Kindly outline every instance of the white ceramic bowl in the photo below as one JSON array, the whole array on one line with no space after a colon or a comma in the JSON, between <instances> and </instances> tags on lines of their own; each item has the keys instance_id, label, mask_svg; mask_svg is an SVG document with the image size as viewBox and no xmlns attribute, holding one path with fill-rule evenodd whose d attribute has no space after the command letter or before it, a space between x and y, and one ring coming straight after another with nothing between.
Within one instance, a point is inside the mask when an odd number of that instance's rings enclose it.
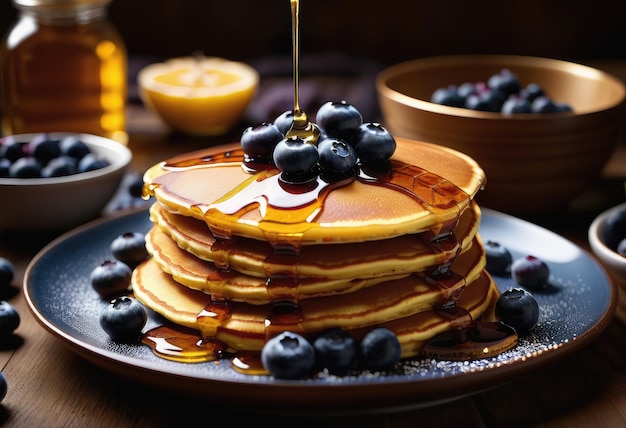
<instances>
[{"instance_id":1,"label":"white ceramic bowl","mask_svg":"<svg viewBox=\"0 0 626 428\"><path fill-rule=\"evenodd\" d=\"M626 287L626 257L622 256L606 245L603 239L603 233L606 229L607 219L616 212L621 211L626 211L626 203L622 203L605 211L596 217L592 222L588 231L588 239L591 250L609 271L620 287Z\"/></svg>"},{"instance_id":2,"label":"white ceramic bowl","mask_svg":"<svg viewBox=\"0 0 626 428\"><path fill-rule=\"evenodd\" d=\"M0 231L22 232L53 231L65 231L98 217L116 192L130 164L132 153L127 147L113 140L89 134L69 133L50 133L50 138L59 139L73 134L86 143L93 153L103 156L110 162L109 166L100 169L62 177L44 178L0 178L0 199L2 206L0 210ZM18 142L27 142L38 134L21 134L14 136Z\"/></svg>"}]
</instances>

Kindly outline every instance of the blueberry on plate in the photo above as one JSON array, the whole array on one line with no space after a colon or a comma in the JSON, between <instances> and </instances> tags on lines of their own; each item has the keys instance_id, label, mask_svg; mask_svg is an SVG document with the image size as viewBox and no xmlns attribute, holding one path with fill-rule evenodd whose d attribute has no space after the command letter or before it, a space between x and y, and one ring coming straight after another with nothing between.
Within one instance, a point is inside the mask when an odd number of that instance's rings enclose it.
<instances>
[{"instance_id":1,"label":"blueberry on plate","mask_svg":"<svg viewBox=\"0 0 626 428\"><path fill-rule=\"evenodd\" d=\"M509 272L512 262L512 256L509 250L498 242L487 240L484 245L486 254L486 268L489 273L496 275L500 275Z\"/></svg>"},{"instance_id":2,"label":"blueberry on plate","mask_svg":"<svg viewBox=\"0 0 626 428\"><path fill-rule=\"evenodd\" d=\"M327 369L329 373L339 376L345 375L349 369L353 367L357 359L358 349L357 343L353 337L345 330L338 328L333 328L324 331L314 340L313 345L317 360L319 366Z\"/></svg>"},{"instance_id":3,"label":"blueberry on plate","mask_svg":"<svg viewBox=\"0 0 626 428\"><path fill-rule=\"evenodd\" d=\"M117 260L106 260L92 270L89 277L93 289L104 299L109 299L125 293L129 290L132 271L130 267L124 262Z\"/></svg>"},{"instance_id":4,"label":"blueberry on plate","mask_svg":"<svg viewBox=\"0 0 626 428\"><path fill-rule=\"evenodd\" d=\"M384 127L378 123L364 123L358 129L353 138L353 145L361 163L379 163L384 162L390 159L395 151L396 147L396 141L390 132Z\"/></svg>"},{"instance_id":5,"label":"blueberry on plate","mask_svg":"<svg viewBox=\"0 0 626 428\"><path fill-rule=\"evenodd\" d=\"M148 253L145 246L145 234L138 232L126 232L116 237L110 244L110 251L116 259L128 265L131 269L135 267L147 257Z\"/></svg>"},{"instance_id":6,"label":"blueberry on plate","mask_svg":"<svg viewBox=\"0 0 626 428\"><path fill-rule=\"evenodd\" d=\"M9 260L3 257L0 257L0 288L4 288L10 285L14 278L15 273L15 269L13 263Z\"/></svg>"},{"instance_id":7,"label":"blueberry on plate","mask_svg":"<svg viewBox=\"0 0 626 428\"><path fill-rule=\"evenodd\" d=\"M511 272L514 279L519 285L532 289L540 289L546 287L549 278L550 272L549 268L545 262L534 256L529 255L515 260L511 266Z\"/></svg>"},{"instance_id":8,"label":"blueberry on plate","mask_svg":"<svg viewBox=\"0 0 626 428\"><path fill-rule=\"evenodd\" d=\"M139 174L135 173L132 177L130 184L128 186L128 192L132 198L141 198L143 194L143 188L144 184L143 177Z\"/></svg>"},{"instance_id":9,"label":"blueberry on plate","mask_svg":"<svg viewBox=\"0 0 626 428\"><path fill-rule=\"evenodd\" d=\"M8 384L7 380L5 376L1 371L0 373L0 402L4 399L8 391Z\"/></svg>"},{"instance_id":10,"label":"blueberry on plate","mask_svg":"<svg viewBox=\"0 0 626 428\"><path fill-rule=\"evenodd\" d=\"M358 109L345 101L337 102L330 101L323 104L318 110L316 114L316 122L319 127L327 136L341 138L349 140L352 135L359 127L363 122L362 116Z\"/></svg>"},{"instance_id":11,"label":"blueberry on plate","mask_svg":"<svg viewBox=\"0 0 626 428\"><path fill-rule=\"evenodd\" d=\"M5 301L0 301L0 339L6 338L12 334L16 330L20 323L20 317L18 313L14 307L9 302Z\"/></svg>"},{"instance_id":12,"label":"blueberry on plate","mask_svg":"<svg viewBox=\"0 0 626 428\"><path fill-rule=\"evenodd\" d=\"M278 379L301 379L308 375L314 367L315 363L315 352L313 347L310 342L300 335L292 332L287 331L279 334L268 340L262 349L261 354L261 360L264 368L274 377Z\"/></svg>"},{"instance_id":13,"label":"blueberry on plate","mask_svg":"<svg viewBox=\"0 0 626 428\"><path fill-rule=\"evenodd\" d=\"M522 288L512 288L502 293L499 297L496 303L495 312L496 316L505 324L515 329L518 335L525 335L537 324L539 317L539 306L533 295L528 291Z\"/></svg>"},{"instance_id":14,"label":"blueberry on plate","mask_svg":"<svg viewBox=\"0 0 626 428\"><path fill-rule=\"evenodd\" d=\"M298 137L283 138L276 146L274 150L273 157L274 164L282 172L281 176L284 181L291 183L305 182L310 180L317 175L316 167L319 159L319 152L315 146L306 142L302 139Z\"/></svg>"},{"instance_id":15,"label":"blueberry on plate","mask_svg":"<svg viewBox=\"0 0 626 428\"><path fill-rule=\"evenodd\" d=\"M360 343L360 352L364 360L366 368L372 371L384 371L391 370L400 359L401 353L401 345L396 335L389 329L379 327L371 330L365 334Z\"/></svg>"},{"instance_id":16,"label":"blueberry on plate","mask_svg":"<svg viewBox=\"0 0 626 428\"><path fill-rule=\"evenodd\" d=\"M127 296L121 296L110 301L101 312L99 320L101 327L109 336L113 341L120 342L131 342L136 340L140 337L141 332L147 321L147 313L143 304L135 298Z\"/></svg>"}]
</instances>

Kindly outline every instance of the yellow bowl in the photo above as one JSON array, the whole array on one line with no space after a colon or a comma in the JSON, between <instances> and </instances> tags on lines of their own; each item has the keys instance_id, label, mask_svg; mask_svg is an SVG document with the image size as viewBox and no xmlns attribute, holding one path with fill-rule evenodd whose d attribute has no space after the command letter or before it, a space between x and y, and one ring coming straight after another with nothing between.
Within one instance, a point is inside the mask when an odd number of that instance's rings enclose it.
<instances>
[{"instance_id":1,"label":"yellow bowl","mask_svg":"<svg viewBox=\"0 0 626 428\"><path fill-rule=\"evenodd\" d=\"M484 206L516 214L536 214L562 208L589 187L600 174L620 138L624 112L626 89L620 80L602 71L579 64L546 58L500 55L461 55L424 58L393 65L380 73L376 81L380 105L385 124L394 135L445 145L467 154L476 159L487 174L486 189L478 194L478 201ZM553 100L570 104L575 112L507 115L495 112L485 112L441 105L430 102L431 95L437 88L467 82L486 82L490 76L505 68L516 74L524 87L530 83L538 83Z\"/></svg>"},{"instance_id":2,"label":"yellow bowl","mask_svg":"<svg viewBox=\"0 0 626 428\"><path fill-rule=\"evenodd\" d=\"M137 74L139 94L146 107L158 114L169 126L186 134L204 136L224 134L230 130L243 115L258 86L259 76L256 70L247 64L215 57L184 57L171 59L165 62L152 64L145 67Z\"/></svg>"}]
</instances>

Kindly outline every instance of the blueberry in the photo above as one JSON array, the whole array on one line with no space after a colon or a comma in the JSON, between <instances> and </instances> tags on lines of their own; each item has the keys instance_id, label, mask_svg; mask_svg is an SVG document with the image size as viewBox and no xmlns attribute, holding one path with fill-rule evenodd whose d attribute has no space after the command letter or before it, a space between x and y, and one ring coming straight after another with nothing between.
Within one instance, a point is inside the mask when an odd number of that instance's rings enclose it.
<instances>
[{"instance_id":1,"label":"blueberry","mask_svg":"<svg viewBox=\"0 0 626 428\"><path fill-rule=\"evenodd\" d=\"M379 327L373 329L366 333L361 342L360 347L360 351L366 366L371 371L384 371L391 370L399 360L401 355L401 346L397 337L391 330Z\"/></svg>"},{"instance_id":2,"label":"blueberry","mask_svg":"<svg viewBox=\"0 0 626 428\"><path fill-rule=\"evenodd\" d=\"M325 368L332 374L339 376L345 375L349 369L353 367L356 361L358 350L357 342L354 339L347 331L339 328L333 328L322 332L313 343L318 363L321 367Z\"/></svg>"},{"instance_id":3,"label":"blueberry","mask_svg":"<svg viewBox=\"0 0 626 428\"><path fill-rule=\"evenodd\" d=\"M508 97L509 95L518 93L521 89L520 81L516 75L512 73L509 69L503 69L490 77L487 83L489 87L493 90L498 91L502 93Z\"/></svg>"},{"instance_id":4,"label":"blueberry","mask_svg":"<svg viewBox=\"0 0 626 428\"><path fill-rule=\"evenodd\" d=\"M431 96L431 102L442 105L450 106L455 107L463 107L465 101L465 97L460 94L457 87L454 85L449 85L449 86L436 89Z\"/></svg>"},{"instance_id":5,"label":"blueberry","mask_svg":"<svg viewBox=\"0 0 626 428\"><path fill-rule=\"evenodd\" d=\"M0 372L0 402L4 399L8 391L8 383L6 378L2 372Z\"/></svg>"},{"instance_id":6,"label":"blueberry","mask_svg":"<svg viewBox=\"0 0 626 428\"><path fill-rule=\"evenodd\" d=\"M353 145L361 162L362 163L379 162L383 162L391 158L396 148L396 141L390 132L380 124L376 123L364 123L358 129L353 139Z\"/></svg>"},{"instance_id":7,"label":"blueberry","mask_svg":"<svg viewBox=\"0 0 626 428\"><path fill-rule=\"evenodd\" d=\"M46 134L39 134L26 144L25 148L25 152L39 161L43 166L52 159L61 155L60 142L57 140L50 139Z\"/></svg>"},{"instance_id":8,"label":"blueberry","mask_svg":"<svg viewBox=\"0 0 626 428\"><path fill-rule=\"evenodd\" d=\"M59 146L62 154L66 155L79 160L91 152L91 151L87 144L75 136L67 136L60 141Z\"/></svg>"},{"instance_id":9,"label":"blueberry","mask_svg":"<svg viewBox=\"0 0 626 428\"><path fill-rule=\"evenodd\" d=\"M0 158L0 177L7 178L10 176L10 168L12 163L9 159L5 158Z\"/></svg>"},{"instance_id":10,"label":"blueberry","mask_svg":"<svg viewBox=\"0 0 626 428\"><path fill-rule=\"evenodd\" d=\"M531 104L538 96L544 96L545 94L541 86L535 83L529 83L526 87L520 90L520 96L527 99Z\"/></svg>"},{"instance_id":11,"label":"blueberry","mask_svg":"<svg viewBox=\"0 0 626 428\"><path fill-rule=\"evenodd\" d=\"M120 342L128 342L136 340L140 337L141 332L147 321L147 313L143 304L133 297L126 296L122 296L111 300L103 310L100 315L99 321L101 326L113 341Z\"/></svg>"},{"instance_id":12,"label":"blueberry","mask_svg":"<svg viewBox=\"0 0 626 428\"><path fill-rule=\"evenodd\" d=\"M134 198L141 198L143 193L143 187L144 183L143 178L141 175L137 174L132 179L128 187L128 191L130 195Z\"/></svg>"},{"instance_id":13,"label":"blueberry","mask_svg":"<svg viewBox=\"0 0 626 428\"><path fill-rule=\"evenodd\" d=\"M503 101L503 95L497 91L487 88L468 96L465 103L465 107L472 110L491 112L500 112Z\"/></svg>"},{"instance_id":14,"label":"blueberry","mask_svg":"<svg viewBox=\"0 0 626 428\"><path fill-rule=\"evenodd\" d=\"M353 147L340 139L332 138L326 138L318 143L319 163L322 171L334 175L347 175L352 173L357 161L357 155Z\"/></svg>"},{"instance_id":15,"label":"blueberry","mask_svg":"<svg viewBox=\"0 0 626 428\"><path fill-rule=\"evenodd\" d=\"M319 159L319 153L317 149L314 145L307 143L299 137L283 138L276 146L274 150L273 157L274 164L282 173L281 177L287 182L301 182L310 180L315 173L315 167Z\"/></svg>"},{"instance_id":16,"label":"blueberry","mask_svg":"<svg viewBox=\"0 0 626 428\"><path fill-rule=\"evenodd\" d=\"M528 256L517 259L512 263L511 268L512 276L519 285L532 289L538 289L546 287L550 272L547 264L537 257L530 255L526 255Z\"/></svg>"},{"instance_id":17,"label":"blueberry","mask_svg":"<svg viewBox=\"0 0 626 428\"><path fill-rule=\"evenodd\" d=\"M606 246L616 251L619 243L623 238L626 238L626 210L619 210L613 212L608 216L604 225L600 230L600 237Z\"/></svg>"},{"instance_id":18,"label":"blueberry","mask_svg":"<svg viewBox=\"0 0 626 428\"><path fill-rule=\"evenodd\" d=\"M10 336L16 330L20 323L20 317L18 313L14 307L10 303L6 301L0 301L0 339L6 338Z\"/></svg>"},{"instance_id":19,"label":"blueberry","mask_svg":"<svg viewBox=\"0 0 626 428\"><path fill-rule=\"evenodd\" d=\"M512 256L508 249L498 242L487 240L484 246L486 254L486 268L489 273L494 274L503 274L509 271L512 263Z\"/></svg>"},{"instance_id":20,"label":"blueberry","mask_svg":"<svg viewBox=\"0 0 626 428\"><path fill-rule=\"evenodd\" d=\"M3 288L8 287L14 279L15 271L13 263L9 260L3 257L0 257L0 289Z\"/></svg>"},{"instance_id":21,"label":"blueberry","mask_svg":"<svg viewBox=\"0 0 626 428\"><path fill-rule=\"evenodd\" d=\"M460 106L464 106L465 101L468 96L474 93L476 93L476 88L474 84L469 82L465 82L458 86L457 91L458 95L462 98L463 102Z\"/></svg>"},{"instance_id":22,"label":"blueberry","mask_svg":"<svg viewBox=\"0 0 626 428\"><path fill-rule=\"evenodd\" d=\"M246 156L253 161L266 163L271 161L273 152L277 144L284 138L283 134L275 124L267 123L263 123L256 126L246 128L243 132L241 138L241 146Z\"/></svg>"},{"instance_id":23,"label":"blueberry","mask_svg":"<svg viewBox=\"0 0 626 428\"><path fill-rule=\"evenodd\" d=\"M316 122L320 129L329 137L336 137L349 140L352 135L359 127L364 122L361 113L353 105L349 104L345 101L337 102L330 101L323 104L318 110L316 114Z\"/></svg>"},{"instance_id":24,"label":"blueberry","mask_svg":"<svg viewBox=\"0 0 626 428\"><path fill-rule=\"evenodd\" d=\"M92 270L89 277L91 284L94 289L102 298L107 299L126 293L129 289L132 272L131 268L124 262L117 260L107 260Z\"/></svg>"},{"instance_id":25,"label":"blueberry","mask_svg":"<svg viewBox=\"0 0 626 428\"><path fill-rule=\"evenodd\" d=\"M34 157L30 156L25 156L16 160L11 166L9 170L9 176L12 178L37 178L41 177L41 164Z\"/></svg>"},{"instance_id":26,"label":"blueberry","mask_svg":"<svg viewBox=\"0 0 626 428\"><path fill-rule=\"evenodd\" d=\"M626 256L626 238L623 238L618 244L616 249L617 253L623 256Z\"/></svg>"},{"instance_id":27,"label":"blueberry","mask_svg":"<svg viewBox=\"0 0 626 428\"><path fill-rule=\"evenodd\" d=\"M506 291L500 295L496 303L495 312L496 316L504 323L514 328L519 335L525 335L537 324L539 316L539 306L533 295L528 291L522 288L513 288Z\"/></svg>"},{"instance_id":28,"label":"blueberry","mask_svg":"<svg viewBox=\"0 0 626 428\"><path fill-rule=\"evenodd\" d=\"M73 158L69 156L65 155L60 156L52 159L41 169L41 177L58 177L71 175L77 173L77 161Z\"/></svg>"},{"instance_id":29,"label":"blueberry","mask_svg":"<svg viewBox=\"0 0 626 428\"><path fill-rule=\"evenodd\" d=\"M503 103L501 112L504 114L527 113L532 113L531 103L525 98L517 94L509 96L505 102Z\"/></svg>"},{"instance_id":30,"label":"blueberry","mask_svg":"<svg viewBox=\"0 0 626 428\"><path fill-rule=\"evenodd\" d=\"M544 95L545 96L540 96L534 99L531 105L532 111L534 113L552 113L559 112L559 106L552 100Z\"/></svg>"},{"instance_id":31,"label":"blueberry","mask_svg":"<svg viewBox=\"0 0 626 428\"><path fill-rule=\"evenodd\" d=\"M104 158L99 156L94 153L89 153L80 159L78 166L78 172L82 173L83 172L91 171L100 169L110 165L110 162Z\"/></svg>"},{"instance_id":32,"label":"blueberry","mask_svg":"<svg viewBox=\"0 0 626 428\"><path fill-rule=\"evenodd\" d=\"M313 369L315 362L315 352L313 346L301 335L291 332L283 332L267 341L261 352L261 360L264 368L273 376L278 379L301 379L308 375Z\"/></svg>"},{"instance_id":33,"label":"blueberry","mask_svg":"<svg viewBox=\"0 0 626 428\"><path fill-rule=\"evenodd\" d=\"M294 114L293 110L287 110L278 116L273 122L278 128L283 135L286 135L290 128L293 122Z\"/></svg>"},{"instance_id":34,"label":"blueberry","mask_svg":"<svg viewBox=\"0 0 626 428\"><path fill-rule=\"evenodd\" d=\"M0 147L0 157L8 159L12 163L18 159L26 155L24 151L24 144L19 142L12 136L8 136L3 138Z\"/></svg>"},{"instance_id":35,"label":"blueberry","mask_svg":"<svg viewBox=\"0 0 626 428\"><path fill-rule=\"evenodd\" d=\"M573 111L573 107L570 105L566 103L562 102L555 102L556 107L558 112L571 112Z\"/></svg>"},{"instance_id":36,"label":"blueberry","mask_svg":"<svg viewBox=\"0 0 626 428\"><path fill-rule=\"evenodd\" d=\"M148 256L148 253L145 246L145 234L138 232L126 232L116 237L110 244L110 250L115 258L132 268L135 267Z\"/></svg>"}]
</instances>

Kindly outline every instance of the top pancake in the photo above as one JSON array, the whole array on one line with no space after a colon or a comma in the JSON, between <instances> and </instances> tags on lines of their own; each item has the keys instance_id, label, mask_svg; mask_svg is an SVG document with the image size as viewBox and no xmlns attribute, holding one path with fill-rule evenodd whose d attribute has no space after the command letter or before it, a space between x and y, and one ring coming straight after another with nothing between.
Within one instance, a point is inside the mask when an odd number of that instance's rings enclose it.
<instances>
[{"instance_id":1,"label":"top pancake","mask_svg":"<svg viewBox=\"0 0 626 428\"><path fill-rule=\"evenodd\" d=\"M281 184L278 171L274 169L252 173L246 172L242 167L243 154L238 144L225 147L211 148L179 156L155 165L146 171L144 178L146 195L153 195L166 210L205 221L213 234L219 237L242 236L280 244L305 245L325 243L356 242L385 239L411 233L430 231L435 234L448 232L454 226L475 195L485 183L485 174L476 162L466 155L442 146L396 138L397 147L392 160L393 172L380 175L361 171L358 178L348 183L327 183L319 178L311 187L297 186L291 189Z\"/></svg>"}]
</instances>

